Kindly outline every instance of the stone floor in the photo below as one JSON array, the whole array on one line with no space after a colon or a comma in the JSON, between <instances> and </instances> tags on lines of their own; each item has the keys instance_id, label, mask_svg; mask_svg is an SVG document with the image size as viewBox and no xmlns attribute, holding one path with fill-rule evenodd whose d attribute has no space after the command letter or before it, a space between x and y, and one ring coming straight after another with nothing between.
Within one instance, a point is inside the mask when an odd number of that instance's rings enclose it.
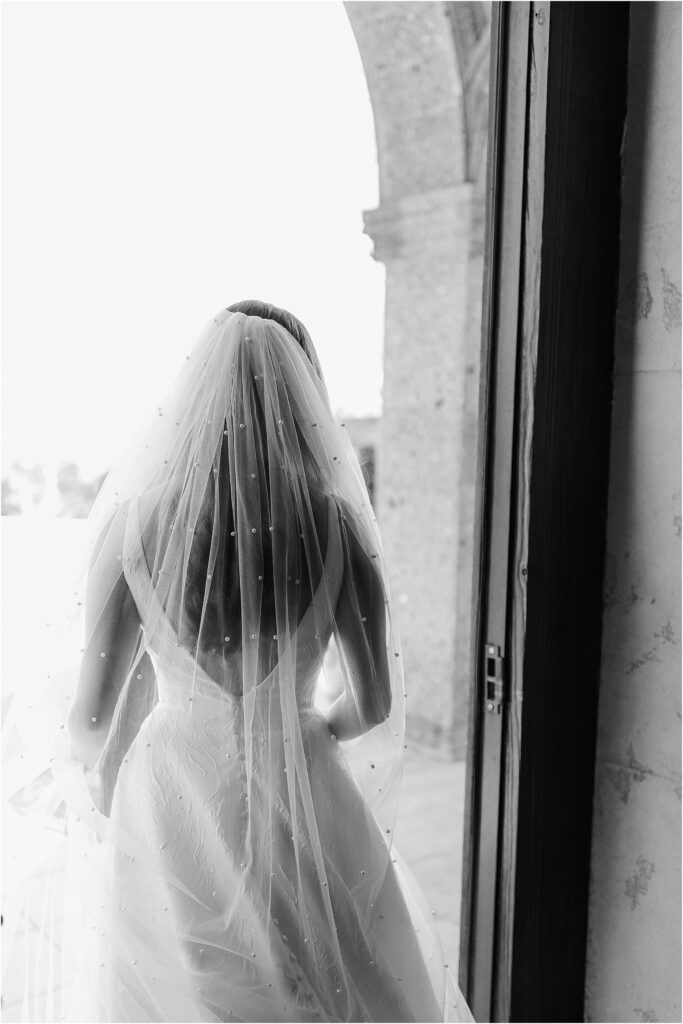
<instances>
[{"instance_id":1,"label":"stone floor","mask_svg":"<svg viewBox=\"0 0 683 1024\"><path fill-rule=\"evenodd\" d=\"M465 762L450 762L437 759L410 747L405 758L401 800L395 837L396 847L422 886L431 907L436 913L436 921L447 961L457 972L459 940L465 777Z\"/></svg>"},{"instance_id":2,"label":"stone floor","mask_svg":"<svg viewBox=\"0 0 683 1024\"><path fill-rule=\"evenodd\" d=\"M447 962L457 970L459 939L459 923L465 766L463 762L446 762L409 748L404 764L403 786L396 831L396 847L422 887L428 903L434 911ZM59 973L60 950L47 948L41 943L40 920L31 906L17 925L18 941L13 944L12 954L20 962L26 954L26 946L39 975L43 974L42 966L50 962L55 973ZM19 971L6 970L4 963L2 1022L42 1019L49 994L44 992L39 1001L44 1007L34 1007L27 1017L22 1017ZM60 991L54 986L51 996L54 1001L48 1019L60 1020ZM5 834L4 840L7 844L11 839Z\"/></svg>"}]
</instances>

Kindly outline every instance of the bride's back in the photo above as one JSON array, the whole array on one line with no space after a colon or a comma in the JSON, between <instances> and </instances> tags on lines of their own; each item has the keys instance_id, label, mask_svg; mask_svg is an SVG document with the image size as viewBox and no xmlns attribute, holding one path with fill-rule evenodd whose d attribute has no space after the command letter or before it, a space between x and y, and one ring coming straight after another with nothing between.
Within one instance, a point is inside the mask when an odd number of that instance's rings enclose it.
<instances>
[{"instance_id":1,"label":"bride's back","mask_svg":"<svg viewBox=\"0 0 683 1024\"><path fill-rule=\"evenodd\" d=\"M256 645L260 664L259 681L274 670L284 637L278 637L278 622L286 621L290 637L295 634L319 590L325 567L328 575L338 577L333 583L336 596L343 576L343 559L329 557L332 528L338 547L340 514L333 498L312 488L307 490L308 500L301 516L281 516L279 521L261 523L258 544L253 543L254 534L248 535L248 549L254 558L248 561L240 549L241 541L229 497L229 474L209 488L193 531L185 571L177 574L183 585L169 587L163 610L182 647L191 651L208 675L237 696L242 690L241 667L245 644ZM167 563L178 512L179 494L170 501L165 521L160 520L158 495L150 491L139 499L142 549L151 576L153 563ZM328 640L332 621L321 626ZM251 613L245 622L247 607Z\"/></svg>"}]
</instances>

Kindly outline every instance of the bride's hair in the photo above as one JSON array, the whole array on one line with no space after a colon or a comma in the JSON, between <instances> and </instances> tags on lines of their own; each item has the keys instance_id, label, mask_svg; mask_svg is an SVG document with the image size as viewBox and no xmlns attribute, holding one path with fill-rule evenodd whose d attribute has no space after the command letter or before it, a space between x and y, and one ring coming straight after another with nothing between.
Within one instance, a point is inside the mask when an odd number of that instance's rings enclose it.
<instances>
[{"instance_id":1,"label":"bride's hair","mask_svg":"<svg viewBox=\"0 0 683 1024\"><path fill-rule=\"evenodd\" d=\"M231 637L228 647L232 651L241 647L241 602L239 574L235 572L236 548L233 499L228 478L223 473L215 479L209 478L190 551L185 593L186 625L189 629L188 640L198 643L201 622L203 644L214 649L222 647L221 638L227 628ZM304 324L289 311L262 301L253 299L240 301L227 307L227 311L275 321L287 331L302 349L322 383L322 372L312 340ZM265 525L261 531L262 561L254 569L260 573L263 581L262 624L266 633L272 633L275 626L275 597L273 585L272 540L269 531ZM299 450L308 486L313 493L321 489L320 471L297 424L294 424ZM207 586L207 570L212 541L214 515L217 499L221 512L221 525L217 543L216 559L211 581ZM265 412L255 388L252 396L257 425L256 436L266 438ZM302 594L312 595L312 582L301 550L298 569ZM264 449L265 487L270 492L267 453ZM304 545L299 537L292 536L292 543L297 548ZM223 459L230 460L228 446L225 442ZM208 589L208 603L203 599Z\"/></svg>"},{"instance_id":2,"label":"bride's hair","mask_svg":"<svg viewBox=\"0 0 683 1024\"><path fill-rule=\"evenodd\" d=\"M301 348L313 367L319 380L324 384L322 369L312 339L305 325L293 314L285 309L257 299L247 299L235 303L225 308L230 312L242 313L248 316L254 316L275 321L291 335ZM321 481L319 477L319 468L312 457L305 439L296 426L296 431L301 456L309 483L316 489L321 489ZM262 410L256 395L255 410L258 416L261 436L265 436L265 423Z\"/></svg>"},{"instance_id":3,"label":"bride's hair","mask_svg":"<svg viewBox=\"0 0 683 1024\"><path fill-rule=\"evenodd\" d=\"M260 300L250 299L237 302L227 307L228 312L239 312L249 316L256 316L277 322L288 331L300 346L315 369L318 376L322 379L322 372L314 345L308 331L303 323L288 310Z\"/></svg>"}]
</instances>

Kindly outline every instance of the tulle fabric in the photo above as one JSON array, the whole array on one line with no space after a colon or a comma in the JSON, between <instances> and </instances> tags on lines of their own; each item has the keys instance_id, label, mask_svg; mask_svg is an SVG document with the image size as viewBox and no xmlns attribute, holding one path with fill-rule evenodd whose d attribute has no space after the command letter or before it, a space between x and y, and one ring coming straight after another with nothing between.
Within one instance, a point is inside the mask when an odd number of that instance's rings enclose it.
<instances>
[{"instance_id":1,"label":"tulle fabric","mask_svg":"<svg viewBox=\"0 0 683 1024\"><path fill-rule=\"evenodd\" d=\"M25 1019L89 1021L431 1021L472 1019L449 971L422 896L392 845L404 747L404 698L400 648L394 631L387 576L378 530L360 468L344 427L334 421L318 366L283 327L272 320L224 311L206 325L168 400L143 427L129 452L107 478L90 517L91 543L84 583L64 643L64 665L14 702L5 732L5 791L13 826L20 815L34 855L10 866L5 943L30 902L44 945L10 970L23 970ZM79 665L69 669L69 650L79 634ZM352 738L333 733L334 710ZM329 680L337 680L336 704L330 705Z\"/></svg>"}]
</instances>

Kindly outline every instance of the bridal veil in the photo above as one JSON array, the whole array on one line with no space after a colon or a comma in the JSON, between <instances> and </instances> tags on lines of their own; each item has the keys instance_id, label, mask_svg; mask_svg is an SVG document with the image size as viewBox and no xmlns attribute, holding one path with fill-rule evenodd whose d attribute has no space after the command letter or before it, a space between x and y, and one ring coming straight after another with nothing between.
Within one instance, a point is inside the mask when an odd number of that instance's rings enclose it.
<instances>
[{"instance_id":1,"label":"bridal veil","mask_svg":"<svg viewBox=\"0 0 683 1024\"><path fill-rule=\"evenodd\" d=\"M5 907L5 941L20 949L17 929L28 906L37 931L25 964L14 956L11 971L22 970L25 1020L343 1021L472 1019L444 961L434 925L392 846L404 750L404 701L402 663L379 532L360 468L344 425L335 422L314 350L274 320L226 310L210 321L183 366L170 398L152 413L126 455L107 477L90 515L90 550L72 616L39 687L28 680L10 710L5 731L7 813L31 856L17 842L5 873L12 890ZM332 700L350 729L335 737L325 715Z\"/></svg>"}]
</instances>

